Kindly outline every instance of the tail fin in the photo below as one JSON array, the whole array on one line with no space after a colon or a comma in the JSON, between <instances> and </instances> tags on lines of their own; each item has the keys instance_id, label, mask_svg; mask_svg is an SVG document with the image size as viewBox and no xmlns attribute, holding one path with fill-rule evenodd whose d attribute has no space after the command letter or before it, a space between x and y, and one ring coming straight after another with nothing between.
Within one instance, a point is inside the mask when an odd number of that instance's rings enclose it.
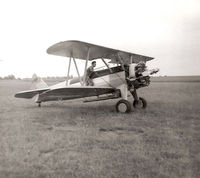
<instances>
[{"instance_id":1,"label":"tail fin","mask_svg":"<svg viewBox=\"0 0 200 178\"><path fill-rule=\"evenodd\" d=\"M32 79L31 89L33 90L36 89L47 88L48 86L43 80L43 79L39 77L35 74L33 74Z\"/></svg>"}]
</instances>

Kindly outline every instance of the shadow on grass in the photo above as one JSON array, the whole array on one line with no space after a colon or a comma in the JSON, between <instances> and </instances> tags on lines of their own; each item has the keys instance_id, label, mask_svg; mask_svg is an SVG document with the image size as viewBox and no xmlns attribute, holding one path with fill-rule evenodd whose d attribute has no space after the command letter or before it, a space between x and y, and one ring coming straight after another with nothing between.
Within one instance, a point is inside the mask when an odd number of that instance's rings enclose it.
<instances>
[{"instance_id":1,"label":"shadow on grass","mask_svg":"<svg viewBox=\"0 0 200 178\"><path fill-rule=\"evenodd\" d=\"M132 132L143 133L145 132L141 129L136 128L124 127L114 127L112 128L100 128L99 131L102 132L108 132L123 131L127 131Z\"/></svg>"}]
</instances>

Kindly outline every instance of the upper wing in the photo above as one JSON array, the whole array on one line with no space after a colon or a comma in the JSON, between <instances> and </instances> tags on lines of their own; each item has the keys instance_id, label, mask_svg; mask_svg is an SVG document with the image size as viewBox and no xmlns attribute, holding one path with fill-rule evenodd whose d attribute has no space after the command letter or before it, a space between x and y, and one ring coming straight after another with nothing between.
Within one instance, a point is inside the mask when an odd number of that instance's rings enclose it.
<instances>
[{"instance_id":1,"label":"upper wing","mask_svg":"<svg viewBox=\"0 0 200 178\"><path fill-rule=\"evenodd\" d=\"M47 101L58 100L64 100L80 98L94 96L98 96L104 94L112 93L116 91L116 89L109 87L94 87L90 86L78 87L73 87L69 86L71 87L58 88L58 89L49 90L45 92L40 94L37 102Z\"/></svg>"},{"instance_id":2,"label":"upper wing","mask_svg":"<svg viewBox=\"0 0 200 178\"><path fill-rule=\"evenodd\" d=\"M88 51L89 48L90 50L89 60L93 60L95 59L102 58L111 59L113 63L114 62L120 62L121 59L125 65L127 62L129 65L131 58L132 60L132 62L136 63L140 61L146 61L144 62L154 59L151 57L145 56L133 53L123 51L109 48L84 42L78 41L66 41L62 42L55 44L47 49L47 53L50 54L60 56L68 57L72 57L86 60Z\"/></svg>"},{"instance_id":3,"label":"upper wing","mask_svg":"<svg viewBox=\"0 0 200 178\"><path fill-rule=\"evenodd\" d=\"M42 89L30 90L19 92L16 94L15 93L15 97L20 98L24 98L29 99L34 97L35 95L40 94L50 89L47 88L46 89Z\"/></svg>"}]
</instances>

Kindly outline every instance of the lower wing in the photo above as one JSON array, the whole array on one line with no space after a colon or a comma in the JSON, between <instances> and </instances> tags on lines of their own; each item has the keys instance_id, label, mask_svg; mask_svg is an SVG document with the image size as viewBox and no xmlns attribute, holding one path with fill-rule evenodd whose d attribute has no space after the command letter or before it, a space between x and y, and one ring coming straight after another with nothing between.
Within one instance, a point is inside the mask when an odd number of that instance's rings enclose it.
<instances>
[{"instance_id":1,"label":"lower wing","mask_svg":"<svg viewBox=\"0 0 200 178\"><path fill-rule=\"evenodd\" d=\"M80 98L88 97L93 96L97 96L105 94L117 92L115 88L107 87L95 87L91 86L77 87L73 87L69 86L71 87L57 88L59 89L48 90L43 93L40 94L37 101L35 102L40 102L58 100L66 100Z\"/></svg>"}]
</instances>

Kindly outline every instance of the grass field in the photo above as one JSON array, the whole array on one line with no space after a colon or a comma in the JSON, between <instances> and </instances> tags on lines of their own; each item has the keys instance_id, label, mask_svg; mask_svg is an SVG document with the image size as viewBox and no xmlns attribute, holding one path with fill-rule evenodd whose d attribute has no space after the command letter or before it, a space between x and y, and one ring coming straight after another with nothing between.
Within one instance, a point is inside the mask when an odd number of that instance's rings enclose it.
<instances>
[{"instance_id":1,"label":"grass field","mask_svg":"<svg viewBox=\"0 0 200 178\"><path fill-rule=\"evenodd\" d=\"M58 178L65 177L78 177L82 178L99 177L117 177L124 178L128 177L143 178L149 177L156 178L179 177L181 178L200 177L200 82L153 82L149 87L138 90L139 95L145 98L148 102L148 107L144 110L134 110L129 114L118 114L115 110L115 104L117 100L104 101L100 102L83 104L79 101L52 102L44 103L40 109L30 100L26 100L14 98L15 93L29 88L29 83L24 81L0 81L0 178L9 177L25 178L40 177L38 178L54 177Z\"/></svg>"}]
</instances>

